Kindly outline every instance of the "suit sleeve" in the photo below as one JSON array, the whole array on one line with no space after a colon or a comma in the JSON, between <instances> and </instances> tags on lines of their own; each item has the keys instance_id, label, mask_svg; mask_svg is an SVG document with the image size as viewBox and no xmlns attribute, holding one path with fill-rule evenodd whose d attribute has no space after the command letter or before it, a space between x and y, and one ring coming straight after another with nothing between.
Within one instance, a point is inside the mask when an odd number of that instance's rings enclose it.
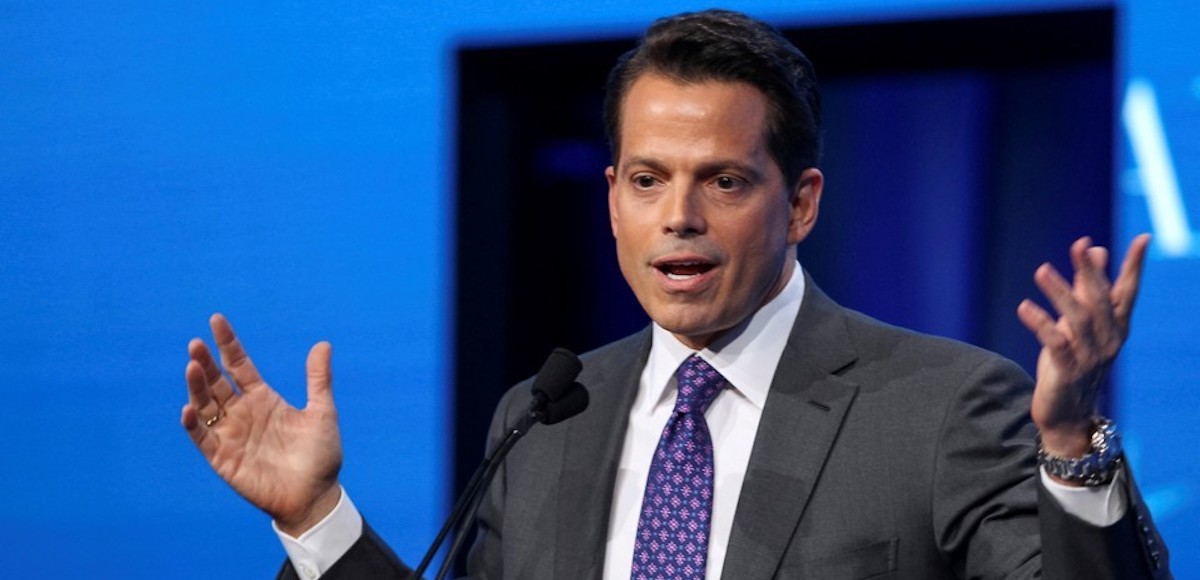
<instances>
[{"instance_id":1,"label":"suit sleeve","mask_svg":"<svg viewBox=\"0 0 1200 580\"><path fill-rule=\"evenodd\" d=\"M1171 578L1164 549L1131 476L1124 479L1129 508L1122 519L1110 526L1096 527L1066 513L1041 485L1036 468L1035 429L1028 413L1032 391L1031 380L1017 365L1003 359L989 359L978 365L957 391L941 426L932 497L938 546L959 578L1137 579Z\"/></svg>"},{"instance_id":2,"label":"suit sleeve","mask_svg":"<svg viewBox=\"0 0 1200 580\"><path fill-rule=\"evenodd\" d=\"M357 542L328 570L319 578L323 580L380 579L396 579L401 580L409 578L411 571L364 521L362 534ZM290 561L285 561L277 576L277 580L310 580L299 576Z\"/></svg>"},{"instance_id":3,"label":"suit sleeve","mask_svg":"<svg viewBox=\"0 0 1200 580\"><path fill-rule=\"evenodd\" d=\"M1065 512L1057 501L1039 483L1039 507L1043 552L1043 570L1046 578L1086 578L1098 580L1136 578L1151 578L1160 580L1173 578L1169 566L1167 551L1127 466L1122 485L1129 501L1129 508L1121 519L1111 526L1101 527L1092 525Z\"/></svg>"}]
</instances>

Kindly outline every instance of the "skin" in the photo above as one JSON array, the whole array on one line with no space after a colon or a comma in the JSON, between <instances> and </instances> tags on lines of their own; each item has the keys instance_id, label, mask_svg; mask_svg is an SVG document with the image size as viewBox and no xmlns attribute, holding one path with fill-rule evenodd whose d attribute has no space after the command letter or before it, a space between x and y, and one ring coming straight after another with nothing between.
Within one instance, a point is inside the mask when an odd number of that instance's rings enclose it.
<instances>
[{"instance_id":1,"label":"skin","mask_svg":"<svg viewBox=\"0 0 1200 580\"><path fill-rule=\"evenodd\" d=\"M795 245L808 235L816 221L824 177L817 169L807 169L792 187L768 152L764 131L768 106L765 95L749 85L738 83L683 84L661 76L645 75L633 83L623 104L620 157L605 173L608 181L610 219L621 271L648 316L693 349L700 349L758 309L781 291L796 266ZM704 271L697 273L686 264L703 264ZM687 276L667 276L673 267Z\"/></svg>"},{"instance_id":2,"label":"skin","mask_svg":"<svg viewBox=\"0 0 1200 580\"><path fill-rule=\"evenodd\" d=\"M341 495L337 477L342 461L341 442L331 388L331 345L325 341L315 344L309 352L306 365L308 405L302 410L291 406L264 382L225 317L215 313L210 319L210 327L221 358L220 368L201 339L192 339L188 345L189 359L185 371L189 402L182 408L181 424L215 471L244 498L270 515L282 530L296 538L321 520L335 507ZM205 421L220 414L221 418L210 427Z\"/></svg>"},{"instance_id":3,"label":"skin","mask_svg":"<svg viewBox=\"0 0 1200 580\"><path fill-rule=\"evenodd\" d=\"M1024 300L1017 308L1018 318L1037 338L1042 345L1037 364L1037 379L1031 409L1032 418L1040 432L1046 449L1050 454L1063 457L1079 457L1089 452L1092 419L1096 414L1096 399L1103 377L1129 335L1133 308L1137 297L1143 265L1150 240L1149 234L1141 234L1132 241L1116 280L1110 283L1107 274L1108 252L1105 248L1092 245L1090 238L1084 236L1073 243L1069 252L1075 275L1070 282L1048 263L1042 264L1035 272L1034 281L1058 314L1054 316L1030 300Z\"/></svg>"},{"instance_id":4,"label":"skin","mask_svg":"<svg viewBox=\"0 0 1200 580\"><path fill-rule=\"evenodd\" d=\"M795 184L786 184L778 166L769 156L764 136L766 99L757 89L739 83L682 83L648 74L635 82L622 106L621 157L607 171L610 219L623 275L650 317L692 348L700 349L736 325L777 294L795 269L795 245L807 237L816 222L824 178L817 169L807 169ZM182 409L181 424L213 469L242 496L271 516L283 531L297 537L328 515L341 496L337 478L343 459L331 384L331 345L322 341L311 347L307 361L308 403L302 410L291 406L263 381L225 317L215 313L209 322L220 357L219 365L201 339L192 339L185 374L189 399ZM1133 241L1115 282L1106 277L1108 252L1082 237L1070 247L1074 276L1069 281L1046 263L1033 276L1056 315L1026 299L1016 313L1042 345L1031 412L1049 453L1067 457L1086 454L1098 385L1127 336L1149 237L1143 234ZM220 416L210 427L205 420Z\"/></svg>"}]
</instances>

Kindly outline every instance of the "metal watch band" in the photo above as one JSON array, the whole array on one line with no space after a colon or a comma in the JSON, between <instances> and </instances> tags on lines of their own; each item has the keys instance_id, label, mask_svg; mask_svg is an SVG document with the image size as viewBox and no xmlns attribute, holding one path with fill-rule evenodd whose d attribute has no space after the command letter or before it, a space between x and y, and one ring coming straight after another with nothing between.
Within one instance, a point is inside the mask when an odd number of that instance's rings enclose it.
<instances>
[{"instance_id":1,"label":"metal watch band","mask_svg":"<svg viewBox=\"0 0 1200 580\"><path fill-rule=\"evenodd\" d=\"M1065 458L1049 455L1046 451L1039 435L1037 457L1038 464L1051 475L1067 481L1077 482L1085 486L1100 486L1110 482L1121 463L1122 449L1120 435L1113 421L1099 416L1095 421L1091 438L1091 448L1089 454L1076 458Z\"/></svg>"}]
</instances>

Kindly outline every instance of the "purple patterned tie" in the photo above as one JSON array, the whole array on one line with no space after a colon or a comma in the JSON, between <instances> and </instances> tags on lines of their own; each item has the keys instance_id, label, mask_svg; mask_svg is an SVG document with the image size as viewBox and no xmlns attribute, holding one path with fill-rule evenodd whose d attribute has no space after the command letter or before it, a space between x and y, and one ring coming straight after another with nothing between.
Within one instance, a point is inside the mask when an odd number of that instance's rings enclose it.
<instances>
[{"instance_id":1,"label":"purple patterned tie","mask_svg":"<svg viewBox=\"0 0 1200 580\"><path fill-rule=\"evenodd\" d=\"M673 412L664 429L651 464L636 534L631 579L636 580L669 579L703 579L705 575L713 489L713 445L704 414L716 396L727 384L726 380L703 359L693 354L677 369L678 396Z\"/></svg>"}]
</instances>

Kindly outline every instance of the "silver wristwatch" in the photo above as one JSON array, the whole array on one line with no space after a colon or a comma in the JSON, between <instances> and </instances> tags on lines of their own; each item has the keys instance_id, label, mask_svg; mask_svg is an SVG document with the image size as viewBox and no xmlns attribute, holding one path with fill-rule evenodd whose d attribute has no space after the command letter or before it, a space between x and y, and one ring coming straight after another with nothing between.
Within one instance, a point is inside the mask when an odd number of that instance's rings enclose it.
<instances>
[{"instance_id":1,"label":"silver wristwatch","mask_svg":"<svg viewBox=\"0 0 1200 580\"><path fill-rule=\"evenodd\" d=\"M1099 416L1095 421L1091 439L1091 447L1088 454L1077 458L1063 458L1047 454L1039 434L1038 441L1037 461L1050 475L1068 481L1077 482L1085 486L1098 486L1105 485L1111 481L1122 461L1122 448L1120 436L1113 421Z\"/></svg>"}]
</instances>

